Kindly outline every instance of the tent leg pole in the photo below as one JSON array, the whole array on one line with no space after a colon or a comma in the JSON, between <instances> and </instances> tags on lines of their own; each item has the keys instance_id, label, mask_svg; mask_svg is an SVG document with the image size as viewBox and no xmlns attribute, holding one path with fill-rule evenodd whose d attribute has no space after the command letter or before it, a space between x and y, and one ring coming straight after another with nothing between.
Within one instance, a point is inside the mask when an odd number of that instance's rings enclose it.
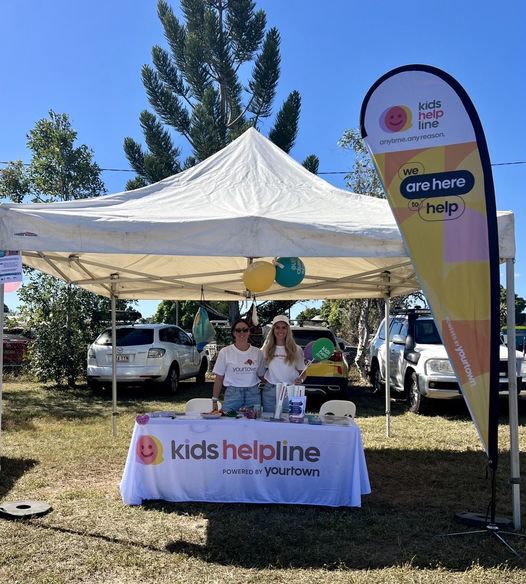
<instances>
[{"instance_id":1,"label":"tent leg pole","mask_svg":"<svg viewBox=\"0 0 526 584\"><path fill-rule=\"evenodd\" d=\"M111 274L111 318L112 340L112 434L114 438L117 436L117 388L116 365L116 294L118 274Z\"/></svg>"},{"instance_id":2,"label":"tent leg pole","mask_svg":"<svg viewBox=\"0 0 526 584\"><path fill-rule=\"evenodd\" d=\"M4 283L1 283L0 286L0 473L1 471L1 456L3 448L2 447L2 436L1 432L2 424L3 395L3 360L4 320Z\"/></svg>"},{"instance_id":3,"label":"tent leg pole","mask_svg":"<svg viewBox=\"0 0 526 584\"><path fill-rule=\"evenodd\" d=\"M386 426L386 436L391 437L391 410L390 387L390 342L389 338L390 318L390 299L389 295L385 295L385 340L386 338L385 346L386 350L385 363L385 404Z\"/></svg>"},{"instance_id":4,"label":"tent leg pole","mask_svg":"<svg viewBox=\"0 0 526 584\"><path fill-rule=\"evenodd\" d=\"M506 292L507 314L507 335L508 357L509 420L510 440L510 463L511 475L510 480L512 491L513 525L516 530L521 529L520 484L519 444L518 427L518 403L516 361L515 295L514 278L514 260L509 257L506 261Z\"/></svg>"},{"instance_id":5,"label":"tent leg pole","mask_svg":"<svg viewBox=\"0 0 526 584\"><path fill-rule=\"evenodd\" d=\"M385 313L384 311L385 333L385 403L386 425L386 436L391 437L391 409L390 386L390 341L389 337L390 319L390 289L389 285L390 281L390 273L387 271L382 273L383 280L385 284L384 303Z\"/></svg>"}]
</instances>

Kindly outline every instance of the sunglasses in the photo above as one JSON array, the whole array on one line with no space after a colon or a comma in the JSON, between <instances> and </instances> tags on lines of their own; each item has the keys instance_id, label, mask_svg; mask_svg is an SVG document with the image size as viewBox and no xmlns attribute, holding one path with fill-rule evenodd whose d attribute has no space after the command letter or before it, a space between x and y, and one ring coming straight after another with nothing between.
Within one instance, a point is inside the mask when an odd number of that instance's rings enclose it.
<instances>
[{"instance_id":1,"label":"sunglasses","mask_svg":"<svg viewBox=\"0 0 526 584\"><path fill-rule=\"evenodd\" d=\"M233 330L237 333L248 333L249 331L249 329L247 328L236 328Z\"/></svg>"}]
</instances>

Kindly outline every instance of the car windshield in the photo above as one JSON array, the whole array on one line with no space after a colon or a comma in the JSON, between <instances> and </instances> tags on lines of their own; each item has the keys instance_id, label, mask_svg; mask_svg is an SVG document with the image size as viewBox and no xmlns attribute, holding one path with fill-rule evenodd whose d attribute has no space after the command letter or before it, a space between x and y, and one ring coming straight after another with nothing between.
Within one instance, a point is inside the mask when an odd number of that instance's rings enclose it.
<instances>
[{"instance_id":1,"label":"car windshield","mask_svg":"<svg viewBox=\"0 0 526 584\"><path fill-rule=\"evenodd\" d=\"M442 341L439 335L436 327L434 321L429 319L430 320L416 320L415 325L415 342L419 344L442 344Z\"/></svg>"},{"instance_id":2,"label":"car windshield","mask_svg":"<svg viewBox=\"0 0 526 584\"><path fill-rule=\"evenodd\" d=\"M131 328L120 328L116 329L116 345L121 347L125 346L146 345L150 345L153 343L154 335L153 329ZM112 345L111 329L108 329L99 336L95 342L98 345Z\"/></svg>"},{"instance_id":3,"label":"car windshield","mask_svg":"<svg viewBox=\"0 0 526 584\"><path fill-rule=\"evenodd\" d=\"M326 338L330 340L335 345L335 338L331 331L325 330L293 329L293 336L295 341L300 347L304 348L309 342L314 341L321 338Z\"/></svg>"}]
</instances>

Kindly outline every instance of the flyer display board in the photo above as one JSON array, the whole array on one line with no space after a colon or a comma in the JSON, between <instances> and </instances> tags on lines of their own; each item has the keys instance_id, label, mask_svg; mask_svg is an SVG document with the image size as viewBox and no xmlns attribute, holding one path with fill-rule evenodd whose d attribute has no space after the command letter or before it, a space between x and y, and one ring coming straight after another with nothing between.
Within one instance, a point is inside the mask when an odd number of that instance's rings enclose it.
<instances>
[{"instance_id":1,"label":"flyer display board","mask_svg":"<svg viewBox=\"0 0 526 584\"><path fill-rule=\"evenodd\" d=\"M3 284L13 282L22 282L22 258L19 251L0 250L0 284Z\"/></svg>"}]
</instances>

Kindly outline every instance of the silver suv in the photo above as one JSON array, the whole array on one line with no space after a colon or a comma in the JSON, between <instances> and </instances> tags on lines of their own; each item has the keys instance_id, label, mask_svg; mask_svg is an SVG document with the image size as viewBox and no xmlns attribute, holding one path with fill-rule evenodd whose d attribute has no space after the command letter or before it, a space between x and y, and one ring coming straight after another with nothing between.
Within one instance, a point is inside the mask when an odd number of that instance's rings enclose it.
<instances>
[{"instance_id":1,"label":"silver suv","mask_svg":"<svg viewBox=\"0 0 526 584\"><path fill-rule=\"evenodd\" d=\"M407 400L410 411L417 412L422 408L422 398L451 399L462 397L459 385L432 317L429 311L414 309L392 315L389 329L390 347L390 385L394 395L398 395ZM385 328L383 320L371 342L369 350L369 375L374 392L383 392L385 385ZM508 394L507 362L508 355L506 346L500 346L500 394ZM522 353L517 352L517 389L521 391L524 366Z\"/></svg>"},{"instance_id":2,"label":"silver suv","mask_svg":"<svg viewBox=\"0 0 526 584\"><path fill-rule=\"evenodd\" d=\"M117 382L132 385L153 382L161 385L162 388L173 392L177 391L180 380L195 377L197 382L204 382L208 366L206 353L198 351L192 338L183 330L175 325L163 324L120 325L116 330L116 350ZM94 388L110 384L112 379L112 349L111 328L104 330L89 348L87 360L87 379L89 387Z\"/></svg>"}]
</instances>

